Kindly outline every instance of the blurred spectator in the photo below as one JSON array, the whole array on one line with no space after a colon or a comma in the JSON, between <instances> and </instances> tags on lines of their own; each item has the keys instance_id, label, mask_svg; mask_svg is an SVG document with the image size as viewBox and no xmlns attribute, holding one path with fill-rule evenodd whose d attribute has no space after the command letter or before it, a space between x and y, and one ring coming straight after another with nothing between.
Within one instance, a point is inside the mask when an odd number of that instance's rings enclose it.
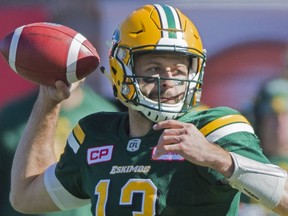
<instances>
[{"instance_id":1,"label":"blurred spectator","mask_svg":"<svg viewBox=\"0 0 288 216\"><path fill-rule=\"evenodd\" d=\"M0 112L0 149L1 147L0 156L0 160L1 164L0 169L1 176L0 197L0 216L17 216L24 215L13 210L9 202L10 180L10 175L13 156L22 132L23 131L30 114L30 112L36 99L38 92L36 91L23 98L14 101L5 106ZM92 90L83 84L81 87L74 91L71 97L62 103L62 109L58 123L55 144L55 152L58 159L64 148L65 141L68 134L80 118L91 113L101 111L116 111L118 110L117 106L98 95ZM73 210L56 213L44 214L41 216L69 216L87 216L91 215L90 205Z\"/></svg>"},{"instance_id":2,"label":"blurred spectator","mask_svg":"<svg viewBox=\"0 0 288 216\"><path fill-rule=\"evenodd\" d=\"M271 162L279 166L288 171L288 79L276 78L263 83L258 93L251 113L247 117L253 122L256 134L259 136L264 153L269 158ZM254 203L246 197L243 197L239 215L267 216L277 215L263 208L263 207Z\"/></svg>"},{"instance_id":3,"label":"blurred spectator","mask_svg":"<svg viewBox=\"0 0 288 216\"><path fill-rule=\"evenodd\" d=\"M277 164L287 170L288 166L288 132L287 134L288 126L288 80L284 79L275 79L266 83L260 91L257 97L254 109L255 117L255 128L257 133L260 138L264 153L269 157L271 161Z\"/></svg>"}]
</instances>

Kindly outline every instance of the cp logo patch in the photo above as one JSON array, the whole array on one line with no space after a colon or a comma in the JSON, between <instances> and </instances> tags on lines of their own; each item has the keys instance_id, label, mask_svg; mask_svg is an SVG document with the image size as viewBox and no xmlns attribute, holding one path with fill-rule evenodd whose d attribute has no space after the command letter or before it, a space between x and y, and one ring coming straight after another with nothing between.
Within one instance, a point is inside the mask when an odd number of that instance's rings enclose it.
<instances>
[{"instance_id":1,"label":"cp logo patch","mask_svg":"<svg viewBox=\"0 0 288 216\"><path fill-rule=\"evenodd\" d=\"M109 161L111 160L112 156L113 149L113 145L109 145L107 146L97 147L88 149L87 154L87 161L89 165L102 162Z\"/></svg>"}]
</instances>

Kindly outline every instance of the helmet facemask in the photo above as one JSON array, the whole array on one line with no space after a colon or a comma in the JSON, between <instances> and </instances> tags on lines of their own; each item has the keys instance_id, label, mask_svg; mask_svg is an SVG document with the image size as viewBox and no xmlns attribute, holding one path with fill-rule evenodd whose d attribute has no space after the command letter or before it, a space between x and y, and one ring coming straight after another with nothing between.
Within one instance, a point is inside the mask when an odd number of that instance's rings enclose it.
<instances>
[{"instance_id":1,"label":"helmet facemask","mask_svg":"<svg viewBox=\"0 0 288 216\"><path fill-rule=\"evenodd\" d=\"M123 55L125 48L125 47L119 47L120 50L116 56L117 59L121 64L125 71L121 88L121 94L125 100L120 100L125 105L133 109L140 111L149 119L154 122L157 122L169 119L173 119L187 112L200 101L202 80L203 76L203 70L202 70L204 62L202 58L193 54L193 55L189 53L165 51L136 51L139 49L129 49L130 57L127 62L127 64L123 61L127 55ZM184 78L176 78L144 76L138 76L135 72L134 58L138 55L144 55L148 53L168 53L170 54L187 56L189 59L188 75ZM182 93L182 97L177 98L175 104L161 102L161 82L167 82L172 83L176 86L172 88L183 88ZM152 99L144 94L141 89L141 83L153 83L158 89L157 97Z\"/></svg>"}]
</instances>

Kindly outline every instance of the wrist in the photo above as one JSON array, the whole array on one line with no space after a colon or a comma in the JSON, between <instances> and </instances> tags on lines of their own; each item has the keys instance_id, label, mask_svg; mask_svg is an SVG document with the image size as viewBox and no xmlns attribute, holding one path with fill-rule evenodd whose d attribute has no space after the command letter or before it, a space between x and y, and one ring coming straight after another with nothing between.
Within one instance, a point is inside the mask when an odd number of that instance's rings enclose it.
<instances>
[{"instance_id":1,"label":"wrist","mask_svg":"<svg viewBox=\"0 0 288 216\"><path fill-rule=\"evenodd\" d=\"M228 177L232 176L234 169L234 165L233 160L229 152L228 152L217 145L213 145L216 147L214 159L215 160L211 161L211 165L210 168L211 168L222 174L226 178L230 178ZM212 156L211 158L213 158Z\"/></svg>"}]
</instances>

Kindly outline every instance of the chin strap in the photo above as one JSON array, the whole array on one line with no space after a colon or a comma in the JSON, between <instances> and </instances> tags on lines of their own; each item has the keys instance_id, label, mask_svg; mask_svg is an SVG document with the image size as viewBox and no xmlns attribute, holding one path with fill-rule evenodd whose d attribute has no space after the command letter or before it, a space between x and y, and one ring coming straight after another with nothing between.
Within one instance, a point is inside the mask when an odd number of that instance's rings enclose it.
<instances>
[{"instance_id":1,"label":"chin strap","mask_svg":"<svg viewBox=\"0 0 288 216\"><path fill-rule=\"evenodd\" d=\"M234 162L235 169L231 177L227 179L229 183L233 188L237 189L250 197L255 199L266 207L272 209L277 206L281 199L283 194L286 182L287 176L286 171L279 167L275 165L271 164L264 164L250 159L242 156L235 153L230 152L231 155Z\"/></svg>"}]
</instances>

